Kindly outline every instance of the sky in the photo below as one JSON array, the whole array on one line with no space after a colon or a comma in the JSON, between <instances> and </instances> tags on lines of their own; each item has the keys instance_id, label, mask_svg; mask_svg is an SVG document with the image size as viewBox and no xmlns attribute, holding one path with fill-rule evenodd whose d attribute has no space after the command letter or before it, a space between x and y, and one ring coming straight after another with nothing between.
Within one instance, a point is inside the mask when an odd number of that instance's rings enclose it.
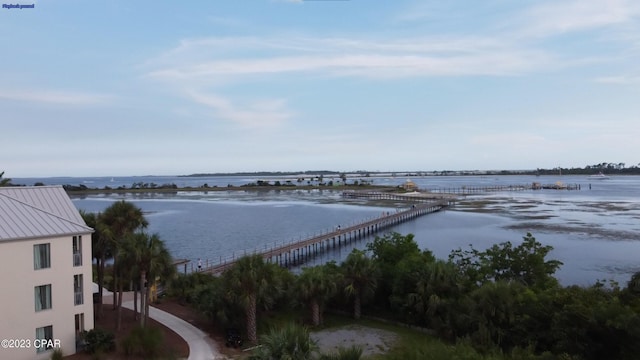
<instances>
[{"instance_id":1,"label":"sky","mask_svg":"<svg viewBox=\"0 0 640 360\"><path fill-rule=\"evenodd\" d=\"M392 0L306 0L129 1L107 0L1 0L6 4L35 4L34 8L0 8L0 170L10 177L165 175L226 172L329 170L354 171L509 170L583 166L607 162L638 165L640 156L640 0Z\"/></svg>"}]
</instances>

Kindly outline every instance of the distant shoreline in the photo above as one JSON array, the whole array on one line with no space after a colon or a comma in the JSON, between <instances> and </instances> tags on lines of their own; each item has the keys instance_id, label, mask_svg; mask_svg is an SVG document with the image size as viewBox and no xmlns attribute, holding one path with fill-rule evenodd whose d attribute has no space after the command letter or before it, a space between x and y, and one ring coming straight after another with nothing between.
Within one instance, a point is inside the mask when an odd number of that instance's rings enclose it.
<instances>
[{"instance_id":1,"label":"distant shoreline","mask_svg":"<svg viewBox=\"0 0 640 360\"><path fill-rule=\"evenodd\" d=\"M108 194L113 193L117 194L134 193L166 193L189 192L211 192L234 191L278 191L301 190L326 190L333 191L356 190L368 190L395 191L399 187L387 185L338 185L334 186L302 185L296 186L284 185L278 186L274 185L264 186L230 186L192 187L170 188L166 187L152 188L113 188L109 189L91 188L81 189L64 187L68 194L78 195L91 194Z\"/></svg>"}]
</instances>

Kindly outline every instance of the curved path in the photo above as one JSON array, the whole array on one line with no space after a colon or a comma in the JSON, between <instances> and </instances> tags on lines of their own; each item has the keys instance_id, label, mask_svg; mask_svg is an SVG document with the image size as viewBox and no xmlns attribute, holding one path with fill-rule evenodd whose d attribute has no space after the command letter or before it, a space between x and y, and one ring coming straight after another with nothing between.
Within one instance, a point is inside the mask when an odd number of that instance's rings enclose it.
<instances>
[{"instance_id":1,"label":"curved path","mask_svg":"<svg viewBox=\"0 0 640 360\"><path fill-rule=\"evenodd\" d=\"M187 322L169 313L153 307L149 307L149 317L168 327L184 339L188 343L189 349L189 355L188 360L202 360L225 359L227 358L219 353L216 345L208 335L199 329ZM123 302L123 307L130 309L134 309L134 304L133 300Z\"/></svg>"},{"instance_id":2,"label":"curved path","mask_svg":"<svg viewBox=\"0 0 640 360\"><path fill-rule=\"evenodd\" d=\"M189 356L188 360L217 360L228 359L224 355L220 354L216 345L206 333L178 317L156 308L149 306L149 317L172 330L186 341L189 346ZM124 293L122 307L133 310L133 293ZM104 296L102 302L106 304L110 303L113 295L105 290Z\"/></svg>"}]
</instances>

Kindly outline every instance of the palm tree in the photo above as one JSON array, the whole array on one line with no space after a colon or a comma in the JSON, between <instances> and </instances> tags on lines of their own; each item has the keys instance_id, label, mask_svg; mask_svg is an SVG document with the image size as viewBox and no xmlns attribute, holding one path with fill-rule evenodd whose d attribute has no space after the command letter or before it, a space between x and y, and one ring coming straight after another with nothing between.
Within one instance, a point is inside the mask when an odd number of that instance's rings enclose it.
<instances>
[{"instance_id":1,"label":"palm tree","mask_svg":"<svg viewBox=\"0 0 640 360\"><path fill-rule=\"evenodd\" d=\"M503 341L507 340L510 334L514 332L514 328L518 317L521 295L524 294L524 286L517 282L497 281L499 282L490 282L485 284L471 293L471 296L474 306L471 312L471 322L477 328L476 338L484 344L494 344L503 348Z\"/></svg>"},{"instance_id":2,"label":"palm tree","mask_svg":"<svg viewBox=\"0 0 640 360\"><path fill-rule=\"evenodd\" d=\"M265 263L263 258L259 255L250 255L239 259L234 266L223 274L226 281L227 296L233 299L243 307L245 314L247 338L250 342L257 342L257 320L256 316L258 300L260 299L264 306L268 306L272 303L276 295L281 291L280 280L277 274L277 265Z\"/></svg>"},{"instance_id":3,"label":"palm tree","mask_svg":"<svg viewBox=\"0 0 640 360\"><path fill-rule=\"evenodd\" d=\"M4 174L4 171L0 173L0 186L7 186L11 185L11 179L9 178L2 178Z\"/></svg>"},{"instance_id":4,"label":"palm tree","mask_svg":"<svg viewBox=\"0 0 640 360\"><path fill-rule=\"evenodd\" d=\"M88 226L94 229L91 240L92 246L92 256L96 261L97 279L99 298L98 310L96 314L97 318L102 317L102 302L104 283L104 277L106 260L111 258L112 251L105 227L101 220L101 213L90 213L80 209L80 213L87 226Z\"/></svg>"},{"instance_id":5,"label":"palm tree","mask_svg":"<svg viewBox=\"0 0 640 360\"><path fill-rule=\"evenodd\" d=\"M119 330L121 321L121 310L123 287L123 282L120 278L123 274L118 267L118 254L119 248L125 237L131 234L138 229L147 227L148 223L143 214L141 209L131 203L122 200L114 203L105 210L100 218L101 221L104 226L104 234L110 240L114 261L113 265L114 285L114 309L118 309L117 325L116 326Z\"/></svg>"},{"instance_id":6,"label":"palm tree","mask_svg":"<svg viewBox=\"0 0 640 360\"><path fill-rule=\"evenodd\" d=\"M141 326L144 327L148 321L149 309L150 288L149 283L155 281L156 277L163 275L167 277L175 270L173 266L171 257L163 242L157 234L149 235L143 232L136 232L128 238L125 258L129 258L132 262L126 265L135 265L134 270L138 273L139 277L140 287L144 290L141 294Z\"/></svg>"},{"instance_id":7,"label":"palm tree","mask_svg":"<svg viewBox=\"0 0 640 360\"><path fill-rule=\"evenodd\" d=\"M630 279L627 284L627 288L630 293L636 295L640 295L640 272L635 272Z\"/></svg>"},{"instance_id":8,"label":"palm tree","mask_svg":"<svg viewBox=\"0 0 640 360\"><path fill-rule=\"evenodd\" d=\"M309 303L311 310L311 317L313 326L317 326L321 325L323 306L325 301L336 293L337 289L337 281L336 277L331 275L324 266L317 266L313 267L304 268L297 279L296 285L299 295L303 301Z\"/></svg>"},{"instance_id":9,"label":"palm tree","mask_svg":"<svg viewBox=\"0 0 640 360\"><path fill-rule=\"evenodd\" d=\"M362 250L354 249L342 264L343 273L345 286L344 291L347 296L353 297L354 305L354 318L359 319L361 315L361 303L364 297L374 292L377 285L377 268L375 264Z\"/></svg>"},{"instance_id":10,"label":"palm tree","mask_svg":"<svg viewBox=\"0 0 640 360\"><path fill-rule=\"evenodd\" d=\"M138 251L136 242L135 235L129 235L120 242L118 256L117 260L119 265L119 278L122 285L125 281L132 284L134 293L134 320L138 320L138 291L140 287L139 280L139 274L140 272L136 256Z\"/></svg>"},{"instance_id":11,"label":"palm tree","mask_svg":"<svg viewBox=\"0 0 640 360\"><path fill-rule=\"evenodd\" d=\"M434 262L426 263L418 272L419 279L415 285L415 291L407 295L408 303L426 323L429 327L434 329L446 336L451 336L452 326L452 317L455 312L452 308L454 304L462 295L461 280L455 263L438 260Z\"/></svg>"},{"instance_id":12,"label":"palm tree","mask_svg":"<svg viewBox=\"0 0 640 360\"><path fill-rule=\"evenodd\" d=\"M306 360L312 358L313 353L317 351L318 348L316 344L311 338L307 328L291 323L289 323L283 327L272 329L269 334L262 337L262 343L254 355L249 359L258 360L284 359L291 360Z\"/></svg>"}]
</instances>

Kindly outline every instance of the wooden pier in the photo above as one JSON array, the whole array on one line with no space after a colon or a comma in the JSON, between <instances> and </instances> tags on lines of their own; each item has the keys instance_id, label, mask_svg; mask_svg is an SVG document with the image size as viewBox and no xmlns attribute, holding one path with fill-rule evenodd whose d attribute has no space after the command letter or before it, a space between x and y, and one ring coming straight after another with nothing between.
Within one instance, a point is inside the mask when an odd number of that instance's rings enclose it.
<instances>
[{"instance_id":1,"label":"wooden pier","mask_svg":"<svg viewBox=\"0 0 640 360\"><path fill-rule=\"evenodd\" d=\"M299 265L318 254L329 249L338 248L361 238L378 232L384 229L416 218L424 215L439 211L453 203L453 199L441 199L418 203L405 210L393 212L389 211L376 218L343 228L339 227L332 231L305 239L267 248L261 251L256 250L244 253L243 255L260 254L267 262L274 262L284 267ZM239 258L234 254L232 258L222 259L216 264L207 263L202 272L213 274L219 274L232 267Z\"/></svg>"},{"instance_id":2,"label":"wooden pier","mask_svg":"<svg viewBox=\"0 0 640 360\"><path fill-rule=\"evenodd\" d=\"M420 201L432 201L436 199L444 198L448 197L453 198L459 195L468 195L489 193L496 192L505 192L539 190L581 190L581 184L566 184L561 182L557 182L553 184L544 184L535 182L530 184L508 185L475 186L445 187L422 189L418 192L400 193L376 191L347 191L343 192L342 196L348 198L356 198L376 200Z\"/></svg>"},{"instance_id":3,"label":"wooden pier","mask_svg":"<svg viewBox=\"0 0 640 360\"><path fill-rule=\"evenodd\" d=\"M342 197L356 199L379 200L388 200L408 202L423 202L446 201L455 199L455 196L444 193L439 193L437 194L433 193L417 192L401 193L378 191L363 191L350 190L342 192Z\"/></svg>"}]
</instances>

